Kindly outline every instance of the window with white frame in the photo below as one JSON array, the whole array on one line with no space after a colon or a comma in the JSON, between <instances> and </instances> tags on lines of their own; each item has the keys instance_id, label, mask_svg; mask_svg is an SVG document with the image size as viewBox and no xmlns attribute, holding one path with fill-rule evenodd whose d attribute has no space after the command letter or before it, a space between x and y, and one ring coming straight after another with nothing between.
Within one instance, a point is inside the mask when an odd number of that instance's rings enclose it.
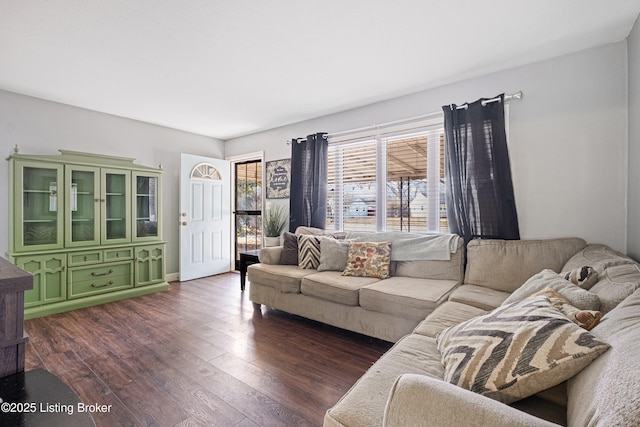
<instances>
[{"instance_id":1,"label":"window with white frame","mask_svg":"<svg viewBox=\"0 0 640 427\"><path fill-rule=\"evenodd\" d=\"M444 193L444 131L443 120L441 117L423 124L392 128L387 128L385 132L365 132L341 138L329 137L328 164L327 229L354 231L408 231L420 233L448 233Z\"/></svg>"}]
</instances>

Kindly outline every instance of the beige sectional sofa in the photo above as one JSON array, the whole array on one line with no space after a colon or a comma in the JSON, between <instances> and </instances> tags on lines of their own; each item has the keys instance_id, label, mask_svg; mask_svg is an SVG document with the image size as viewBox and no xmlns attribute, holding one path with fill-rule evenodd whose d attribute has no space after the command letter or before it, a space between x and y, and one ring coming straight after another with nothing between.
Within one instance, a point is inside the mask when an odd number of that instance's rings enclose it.
<instances>
[{"instance_id":1,"label":"beige sectional sofa","mask_svg":"<svg viewBox=\"0 0 640 427\"><path fill-rule=\"evenodd\" d=\"M249 268L250 297L258 307L263 304L340 327L391 341L396 342L325 415L324 426L540 426L559 425L582 426L636 426L640 423L640 321L640 264L604 245L588 244L579 237L532 241L475 240L466 247L466 266L462 275L463 251L460 245L449 261L414 261L397 263L391 270L396 274L421 263L419 281L386 288L389 305L367 306L366 298L362 298L363 289L372 284L337 285L359 293L359 298L352 297L348 304L342 304L334 294L309 291L312 287L303 283L343 283L339 273L312 278L320 272L299 270L296 266L276 266L278 248L265 250L262 262ZM560 384L507 404L444 381L446 374L437 336L444 331L512 305L504 303L530 285L565 280L557 273L581 270L585 266L592 267L598 282L581 285L590 296L596 295L602 319L589 333L606 343L609 348ZM432 277L427 269L436 266L432 272L439 272ZM459 276L441 273L459 271ZM416 289L408 290L415 283Z\"/></svg>"},{"instance_id":2,"label":"beige sectional sofa","mask_svg":"<svg viewBox=\"0 0 640 427\"><path fill-rule=\"evenodd\" d=\"M342 276L342 271L332 270L301 269L296 265L280 265L282 246L263 248L259 254L260 264L250 265L247 272L250 285L250 298L254 305L265 305L331 325L385 340L394 342L411 332L420 321L444 301L454 289L462 283L464 259L461 239L455 239L449 260L423 260L391 261L391 277L384 279L365 277ZM319 230L301 227L296 234L322 234Z\"/></svg>"}]
</instances>

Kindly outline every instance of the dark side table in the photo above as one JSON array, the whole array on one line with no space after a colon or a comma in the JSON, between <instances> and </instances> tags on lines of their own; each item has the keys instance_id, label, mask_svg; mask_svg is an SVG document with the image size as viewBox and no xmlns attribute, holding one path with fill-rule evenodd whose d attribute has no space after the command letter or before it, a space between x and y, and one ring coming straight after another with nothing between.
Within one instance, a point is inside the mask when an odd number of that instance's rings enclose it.
<instances>
[{"instance_id":1,"label":"dark side table","mask_svg":"<svg viewBox=\"0 0 640 427\"><path fill-rule=\"evenodd\" d=\"M51 427L96 427L90 412L99 410L106 412L111 411L111 405L103 405L99 408L83 404L73 390L51 373L43 369L37 369L30 371L13 374L0 379L0 397L2 401L2 411L0 411L0 426Z\"/></svg>"},{"instance_id":2,"label":"dark side table","mask_svg":"<svg viewBox=\"0 0 640 427\"><path fill-rule=\"evenodd\" d=\"M259 263L259 257L260 249L257 250L247 251L239 253L240 260L239 263L240 277L241 291L245 291L245 287L247 268L249 265Z\"/></svg>"}]
</instances>

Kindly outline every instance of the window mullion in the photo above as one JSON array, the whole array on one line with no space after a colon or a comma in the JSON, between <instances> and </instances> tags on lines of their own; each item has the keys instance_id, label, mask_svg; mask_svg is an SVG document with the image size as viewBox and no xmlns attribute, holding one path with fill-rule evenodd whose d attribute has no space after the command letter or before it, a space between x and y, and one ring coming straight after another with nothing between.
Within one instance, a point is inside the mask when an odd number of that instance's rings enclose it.
<instances>
[{"instance_id":1,"label":"window mullion","mask_svg":"<svg viewBox=\"0 0 640 427\"><path fill-rule=\"evenodd\" d=\"M376 136L376 220L376 227L377 231L386 231L387 201L386 193L387 179L387 140Z\"/></svg>"},{"instance_id":2,"label":"window mullion","mask_svg":"<svg viewBox=\"0 0 640 427\"><path fill-rule=\"evenodd\" d=\"M427 228L429 232L439 232L440 224L439 226L440 217L439 213L440 199L440 169L439 165L440 153L440 130L432 130L427 133L427 192L428 196L427 205L427 220L428 218Z\"/></svg>"},{"instance_id":3,"label":"window mullion","mask_svg":"<svg viewBox=\"0 0 640 427\"><path fill-rule=\"evenodd\" d=\"M340 231L344 229L344 155L343 148L336 149L335 160L335 174L334 207L334 230Z\"/></svg>"}]
</instances>

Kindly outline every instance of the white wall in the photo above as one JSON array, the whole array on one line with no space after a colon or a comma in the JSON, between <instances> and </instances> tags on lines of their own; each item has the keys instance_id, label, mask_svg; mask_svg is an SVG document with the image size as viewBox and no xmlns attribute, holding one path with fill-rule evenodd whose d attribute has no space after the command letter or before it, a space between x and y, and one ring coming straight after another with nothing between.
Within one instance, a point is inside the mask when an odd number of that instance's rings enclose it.
<instances>
[{"instance_id":1,"label":"white wall","mask_svg":"<svg viewBox=\"0 0 640 427\"><path fill-rule=\"evenodd\" d=\"M510 152L521 234L525 239L567 236L579 236L590 242L605 243L620 251L626 251L627 241L626 219L627 177L627 43L622 41L585 51L468 80L340 113L231 140L225 142L225 155L230 156L264 149L266 161L290 157L290 148L284 141L319 131L336 132L409 117L440 110L441 106L522 90L524 99L510 104Z\"/></svg>"},{"instance_id":2,"label":"white wall","mask_svg":"<svg viewBox=\"0 0 640 427\"><path fill-rule=\"evenodd\" d=\"M135 158L137 164L156 167L161 164L164 170L163 179L163 237L167 242L167 273L177 273L179 268L179 176L181 152L219 158L224 158L224 144L220 140L132 120L8 92L0 91L0 155L4 160L11 152L16 143L23 154L58 154L58 149L64 149ZM5 191L0 192L0 205L4 206L0 211L0 256L4 256L8 248L8 163L0 159L0 185Z\"/></svg>"},{"instance_id":3,"label":"white wall","mask_svg":"<svg viewBox=\"0 0 640 427\"><path fill-rule=\"evenodd\" d=\"M640 18L638 18L628 39L628 104L629 138L629 174L628 181L629 185L628 198L628 254L635 259L640 260Z\"/></svg>"}]
</instances>

